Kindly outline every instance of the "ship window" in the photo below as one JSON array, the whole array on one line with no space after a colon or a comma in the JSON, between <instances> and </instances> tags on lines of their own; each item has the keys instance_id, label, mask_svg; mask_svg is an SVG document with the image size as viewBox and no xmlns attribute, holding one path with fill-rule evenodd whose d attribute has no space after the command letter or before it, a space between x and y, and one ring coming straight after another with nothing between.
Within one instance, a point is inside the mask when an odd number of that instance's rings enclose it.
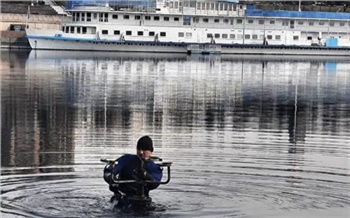
<instances>
[{"instance_id":1,"label":"ship window","mask_svg":"<svg viewBox=\"0 0 350 218\"><path fill-rule=\"evenodd\" d=\"M298 21L298 25L303 25L305 23L302 21Z\"/></svg>"},{"instance_id":2,"label":"ship window","mask_svg":"<svg viewBox=\"0 0 350 218\"><path fill-rule=\"evenodd\" d=\"M168 17L164 17L163 20L165 21L169 21L171 19Z\"/></svg>"},{"instance_id":3,"label":"ship window","mask_svg":"<svg viewBox=\"0 0 350 218\"><path fill-rule=\"evenodd\" d=\"M222 34L222 38L227 39L228 38L228 34Z\"/></svg>"},{"instance_id":4,"label":"ship window","mask_svg":"<svg viewBox=\"0 0 350 218\"><path fill-rule=\"evenodd\" d=\"M178 2L176 0L175 3L174 7L177 8L178 8Z\"/></svg>"},{"instance_id":5,"label":"ship window","mask_svg":"<svg viewBox=\"0 0 350 218\"><path fill-rule=\"evenodd\" d=\"M224 24L225 23L229 23L229 19L223 19Z\"/></svg>"},{"instance_id":6,"label":"ship window","mask_svg":"<svg viewBox=\"0 0 350 218\"><path fill-rule=\"evenodd\" d=\"M252 35L252 39L258 39L258 35L254 34Z\"/></svg>"},{"instance_id":7,"label":"ship window","mask_svg":"<svg viewBox=\"0 0 350 218\"><path fill-rule=\"evenodd\" d=\"M299 36L293 36L293 40L299 40Z\"/></svg>"},{"instance_id":8,"label":"ship window","mask_svg":"<svg viewBox=\"0 0 350 218\"><path fill-rule=\"evenodd\" d=\"M280 35L276 35L275 38L276 40L280 40L281 38L281 36Z\"/></svg>"},{"instance_id":9,"label":"ship window","mask_svg":"<svg viewBox=\"0 0 350 218\"><path fill-rule=\"evenodd\" d=\"M81 33L81 27L77 27L77 33Z\"/></svg>"},{"instance_id":10,"label":"ship window","mask_svg":"<svg viewBox=\"0 0 350 218\"><path fill-rule=\"evenodd\" d=\"M118 19L118 15L114 14L112 15L112 19Z\"/></svg>"},{"instance_id":11,"label":"ship window","mask_svg":"<svg viewBox=\"0 0 350 218\"><path fill-rule=\"evenodd\" d=\"M208 23L208 18L203 18L203 22L206 23Z\"/></svg>"},{"instance_id":12,"label":"ship window","mask_svg":"<svg viewBox=\"0 0 350 218\"><path fill-rule=\"evenodd\" d=\"M178 37L184 37L184 33L183 32L179 32L178 35Z\"/></svg>"},{"instance_id":13,"label":"ship window","mask_svg":"<svg viewBox=\"0 0 350 218\"><path fill-rule=\"evenodd\" d=\"M254 23L255 22L251 19L249 19L248 22L250 24Z\"/></svg>"},{"instance_id":14,"label":"ship window","mask_svg":"<svg viewBox=\"0 0 350 218\"><path fill-rule=\"evenodd\" d=\"M137 32L138 36L143 36L143 31L139 31Z\"/></svg>"},{"instance_id":15,"label":"ship window","mask_svg":"<svg viewBox=\"0 0 350 218\"><path fill-rule=\"evenodd\" d=\"M109 34L108 33L108 30L102 30L102 34L105 35Z\"/></svg>"},{"instance_id":16,"label":"ship window","mask_svg":"<svg viewBox=\"0 0 350 218\"><path fill-rule=\"evenodd\" d=\"M74 17L74 14L75 14L75 20L74 18L73 16L73 18L74 21L79 21L80 17L79 19L80 13L75 13L73 14Z\"/></svg>"},{"instance_id":17,"label":"ship window","mask_svg":"<svg viewBox=\"0 0 350 218\"><path fill-rule=\"evenodd\" d=\"M159 21L160 20L159 16L155 16L154 19L155 21Z\"/></svg>"},{"instance_id":18,"label":"ship window","mask_svg":"<svg viewBox=\"0 0 350 218\"><path fill-rule=\"evenodd\" d=\"M212 38L214 36L210 33L208 33L207 36L207 38Z\"/></svg>"},{"instance_id":19,"label":"ship window","mask_svg":"<svg viewBox=\"0 0 350 218\"><path fill-rule=\"evenodd\" d=\"M282 22L282 26L288 26L289 23L288 20L283 20Z\"/></svg>"},{"instance_id":20,"label":"ship window","mask_svg":"<svg viewBox=\"0 0 350 218\"><path fill-rule=\"evenodd\" d=\"M183 19L183 25L191 25L191 17L189 16L184 16Z\"/></svg>"},{"instance_id":21,"label":"ship window","mask_svg":"<svg viewBox=\"0 0 350 218\"><path fill-rule=\"evenodd\" d=\"M237 21L237 24L242 24L243 22L243 20L241 19L237 19L236 23Z\"/></svg>"},{"instance_id":22,"label":"ship window","mask_svg":"<svg viewBox=\"0 0 350 218\"><path fill-rule=\"evenodd\" d=\"M105 14L101 13L99 15L99 21L102 22L103 22L103 19L104 15Z\"/></svg>"},{"instance_id":23,"label":"ship window","mask_svg":"<svg viewBox=\"0 0 350 218\"><path fill-rule=\"evenodd\" d=\"M68 33L69 33L69 27L66 27L65 32Z\"/></svg>"},{"instance_id":24,"label":"ship window","mask_svg":"<svg viewBox=\"0 0 350 218\"><path fill-rule=\"evenodd\" d=\"M85 13L81 13L81 21L85 21Z\"/></svg>"},{"instance_id":25,"label":"ship window","mask_svg":"<svg viewBox=\"0 0 350 218\"><path fill-rule=\"evenodd\" d=\"M127 20L129 19L129 15L124 15L123 18Z\"/></svg>"},{"instance_id":26,"label":"ship window","mask_svg":"<svg viewBox=\"0 0 350 218\"><path fill-rule=\"evenodd\" d=\"M87 27L82 27L82 33L85 34L87 33Z\"/></svg>"},{"instance_id":27,"label":"ship window","mask_svg":"<svg viewBox=\"0 0 350 218\"><path fill-rule=\"evenodd\" d=\"M312 22L311 20L309 23L309 26L313 26L314 24L313 20Z\"/></svg>"},{"instance_id":28,"label":"ship window","mask_svg":"<svg viewBox=\"0 0 350 218\"><path fill-rule=\"evenodd\" d=\"M237 38L240 39L244 38L243 37L243 35L241 34L237 34Z\"/></svg>"},{"instance_id":29,"label":"ship window","mask_svg":"<svg viewBox=\"0 0 350 218\"><path fill-rule=\"evenodd\" d=\"M179 17L174 17L174 21L179 21Z\"/></svg>"},{"instance_id":30,"label":"ship window","mask_svg":"<svg viewBox=\"0 0 350 218\"><path fill-rule=\"evenodd\" d=\"M197 3L197 10L200 10L201 6L200 8L201 4L202 3Z\"/></svg>"},{"instance_id":31,"label":"ship window","mask_svg":"<svg viewBox=\"0 0 350 218\"><path fill-rule=\"evenodd\" d=\"M344 22L340 22L339 25L341 26L345 26L345 23Z\"/></svg>"},{"instance_id":32,"label":"ship window","mask_svg":"<svg viewBox=\"0 0 350 218\"><path fill-rule=\"evenodd\" d=\"M155 32L151 31L149 32L149 36L155 36Z\"/></svg>"},{"instance_id":33,"label":"ship window","mask_svg":"<svg viewBox=\"0 0 350 218\"><path fill-rule=\"evenodd\" d=\"M308 36L307 39L308 40L312 40L312 36Z\"/></svg>"},{"instance_id":34,"label":"ship window","mask_svg":"<svg viewBox=\"0 0 350 218\"><path fill-rule=\"evenodd\" d=\"M87 20L88 22L91 21L91 13L87 13Z\"/></svg>"},{"instance_id":35,"label":"ship window","mask_svg":"<svg viewBox=\"0 0 350 218\"><path fill-rule=\"evenodd\" d=\"M128 30L127 32L126 30L126 35L132 35L132 31Z\"/></svg>"},{"instance_id":36,"label":"ship window","mask_svg":"<svg viewBox=\"0 0 350 218\"><path fill-rule=\"evenodd\" d=\"M249 34L245 34L245 39L250 39L250 35Z\"/></svg>"},{"instance_id":37,"label":"ship window","mask_svg":"<svg viewBox=\"0 0 350 218\"><path fill-rule=\"evenodd\" d=\"M270 23L271 24L275 24L275 20L270 20L269 24Z\"/></svg>"},{"instance_id":38,"label":"ship window","mask_svg":"<svg viewBox=\"0 0 350 218\"><path fill-rule=\"evenodd\" d=\"M104 21L104 22L108 22L108 13L104 13L104 18L105 16Z\"/></svg>"},{"instance_id":39,"label":"ship window","mask_svg":"<svg viewBox=\"0 0 350 218\"><path fill-rule=\"evenodd\" d=\"M114 30L114 35L120 35L120 30Z\"/></svg>"},{"instance_id":40,"label":"ship window","mask_svg":"<svg viewBox=\"0 0 350 218\"><path fill-rule=\"evenodd\" d=\"M163 37L167 36L166 35L166 32L160 32L160 36Z\"/></svg>"},{"instance_id":41,"label":"ship window","mask_svg":"<svg viewBox=\"0 0 350 218\"><path fill-rule=\"evenodd\" d=\"M186 32L186 38L191 38L192 37L192 33L190 32Z\"/></svg>"},{"instance_id":42,"label":"ship window","mask_svg":"<svg viewBox=\"0 0 350 218\"><path fill-rule=\"evenodd\" d=\"M74 33L74 27L71 27L70 29L70 33Z\"/></svg>"},{"instance_id":43,"label":"ship window","mask_svg":"<svg viewBox=\"0 0 350 218\"><path fill-rule=\"evenodd\" d=\"M332 26L334 26L335 22L334 24L334 21L330 21L329 25Z\"/></svg>"},{"instance_id":44,"label":"ship window","mask_svg":"<svg viewBox=\"0 0 350 218\"><path fill-rule=\"evenodd\" d=\"M145 16L145 20L151 20L151 17L149 16Z\"/></svg>"},{"instance_id":45,"label":"ship window","mask_svg":"<svg viewBox=\"0 0 350 218\"><path fill-rule=\"evenodd\" d=\"M235 39L235 34L230 34L230 39Z\"/></svg>"},{"instance_id":46,"label":"ship window","mask_svg":"<svg viewBox=\"0 0 350 218\"><path fill-rule=\"evenodd\" d=\"M195 23L199 23L199 17L193 17L193 22Z\"/></svg>"},{"instance_id":47,"label":"ship window","mask_svg":"<svg viewBox=\"0 0 350 218\"><path fill-rule=\"evenodd\" d=\"M319 25L324 25L325 24L324 21L321 21L320 20Z\"/></svg>"},{"instance_id":48,"label":"ship window","mask_svg":"<svg viewBox=\"0 0 350 218\"><path fill-rule=\"evenodd\" d=\"M267 35L267 39L271 40L273 38L272 35Z\"/></svg>"},{"instance_id":49,"label":"ship window","mask_svg":"<svg viewBox=\"0 0 350 218\"><path fill-rule=\"evenodd\" d=\"M214 20L215 23L219 23L220 21L221 20L217 18L215 19Z\"/></svg>"},{"instance_id":50,"label":"ship window","mask_svg":"<svg viewBox=\"0 0 350 218\"><path fill-rule=\"evenodd\" d=\"M259 24L262 25L264 24L264 20L259 20Z\"/></svg>"},{"instance_id":51,"label":"ship window","mask_svg":"<svg viewBox=\"0 0 350 218\"><path fill-rule=\"evenodd\" d=\"M93 13L93 19L97 19L97 13Z\"/></svg>"},{"instance_id":52,"label":"ship window","mask_svg":"<svg viewBox=\"0 0 350 218\"><path fill-rule=\"evenodd\" d=\"M215 38L220 38L220 34L216 34L218 33L214 34Z\"/></svg>"},{"instance_id":53,"label":"ship window","mask_svg":"<svg viewBox=\"0 0 350 218\"><path fill-rule=\"evenodd\" d=\"M196 6L196 2L194 1L190 1L190 7L195 8Z\"/></svg>"},{"instance_id":54,"label":"ship window","mask_svg":"<svg viewBox=\"0 0 350 218\"><path fill-rule=\"evenodd\" d=\"M140 20L141 18L141 16L139 15L135 15L135 20Z\"/></svg>"},{"instance_id":55,"label":"ship window","mask_svg":"<svg viewBox=\"0 0 350 218\"><path fill-rule=\"evenodd\" d=\"M205 10L206 3L203 3L202 1L201 5L201 9L204 10Z\"/></svg>"}]
</instances>

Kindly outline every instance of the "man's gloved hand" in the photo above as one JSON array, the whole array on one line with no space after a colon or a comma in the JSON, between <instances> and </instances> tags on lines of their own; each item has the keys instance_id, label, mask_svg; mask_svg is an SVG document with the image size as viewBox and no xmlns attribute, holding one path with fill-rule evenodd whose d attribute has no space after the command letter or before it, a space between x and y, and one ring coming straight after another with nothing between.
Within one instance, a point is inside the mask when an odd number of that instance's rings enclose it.
<instances>
[{"instance_id":1,"label":"man's gloved hand","mask_svg":"<svg viewBox=\"0 0 350 218\"><path fill-rule=\"evenodd\" d=\"M144 180L142 181L147 180L154 181L154 179L146 170L142 168L137 168L139 169L135 169L134 172L134 178L137 180Z\"/></svg>"},{"instance_id":2,"label":"man's gloved hand","mask_svg":"<svg viewBox=\"0 0 350 218\"><path fill-rule=\"evenodd\" d=\"M142 168L137 168L139 169L135 169L133 172L133 175L136 180L146 180L147 177L147 173L148 174L146 170Z\"/></svg>"}]
</instances>

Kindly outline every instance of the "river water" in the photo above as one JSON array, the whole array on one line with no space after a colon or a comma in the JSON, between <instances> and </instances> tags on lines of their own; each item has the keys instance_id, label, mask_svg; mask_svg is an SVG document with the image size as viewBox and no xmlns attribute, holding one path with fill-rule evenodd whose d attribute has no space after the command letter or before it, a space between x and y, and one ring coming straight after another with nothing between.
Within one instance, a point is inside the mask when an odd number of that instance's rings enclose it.
<instances>
[{"instance_id":1,"label":"river water","mask_svg":"<svg viewBox=\"0 0 350 218\"><path fill-rule=\"evenodd\" d=\"M170 54L135 54L38 51L1 51L1 216L6 217L129 217L138 216L161 217L345 217L350 217L350 62L349 58L317 57L219 56L193 56ZM115 211L108 200L112 195L102 177L103 163L99 162L100 158L113 159L125 153L135 153L136 140L143 135L151 135L155 145L154 155L172 162L170 183L150 193L156 207L155 211L133 212Z\"/></svg>"}]
</instances>

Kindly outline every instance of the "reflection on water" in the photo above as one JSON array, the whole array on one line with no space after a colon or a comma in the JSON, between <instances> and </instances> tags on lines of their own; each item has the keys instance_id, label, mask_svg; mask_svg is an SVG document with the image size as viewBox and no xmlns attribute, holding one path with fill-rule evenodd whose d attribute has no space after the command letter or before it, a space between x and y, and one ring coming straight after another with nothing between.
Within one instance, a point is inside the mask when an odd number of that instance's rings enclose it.
<instances>
[{"instance_id":1,"label":"reflection on water","mask_svg":"<svg viewBox=\"0 0 350 218\"><path fill-rule=\"evenodd\" d=\"M348 215L349 199L350 83L349 61L345 58L311 57L307 60L299 57L253 56L188 56L180 54L141 54L34 51L29 53L2 51L1 61L2 149L1 153L2 213L7 215L79 217L84 216L103 217L114 215L130 217L134 214L120 214L110 209L108 200L111 195L101 177L103 165L98 162L100 158L113 158L125 153L133 153L135 143L141 135L150 134L156 143L155 155L174 162L172 182L151 193L153 200L163 209L155 211L148 216L209 216L257 217L286 216L302 210L301 216L311 213Z\"/></svg>"}]
</instances>

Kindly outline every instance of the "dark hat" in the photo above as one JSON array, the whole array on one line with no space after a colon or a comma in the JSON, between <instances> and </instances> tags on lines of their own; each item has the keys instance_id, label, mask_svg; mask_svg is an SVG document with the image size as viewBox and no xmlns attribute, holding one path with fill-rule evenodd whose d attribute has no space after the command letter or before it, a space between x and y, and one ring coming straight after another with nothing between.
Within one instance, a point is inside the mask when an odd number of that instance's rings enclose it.
<instances>
[{"instance_id":1,"label":"dark hat","mask_svg":"<svg viewBox=\"0 0 350 218\"><path fill-rule=\"evenodd\" d=\"M137 149L140 150L148 150L152 152L153 152L153 144L152 139L148 136L144 136L140 138L137 143Z\"/></svg>"}]
</instances>

